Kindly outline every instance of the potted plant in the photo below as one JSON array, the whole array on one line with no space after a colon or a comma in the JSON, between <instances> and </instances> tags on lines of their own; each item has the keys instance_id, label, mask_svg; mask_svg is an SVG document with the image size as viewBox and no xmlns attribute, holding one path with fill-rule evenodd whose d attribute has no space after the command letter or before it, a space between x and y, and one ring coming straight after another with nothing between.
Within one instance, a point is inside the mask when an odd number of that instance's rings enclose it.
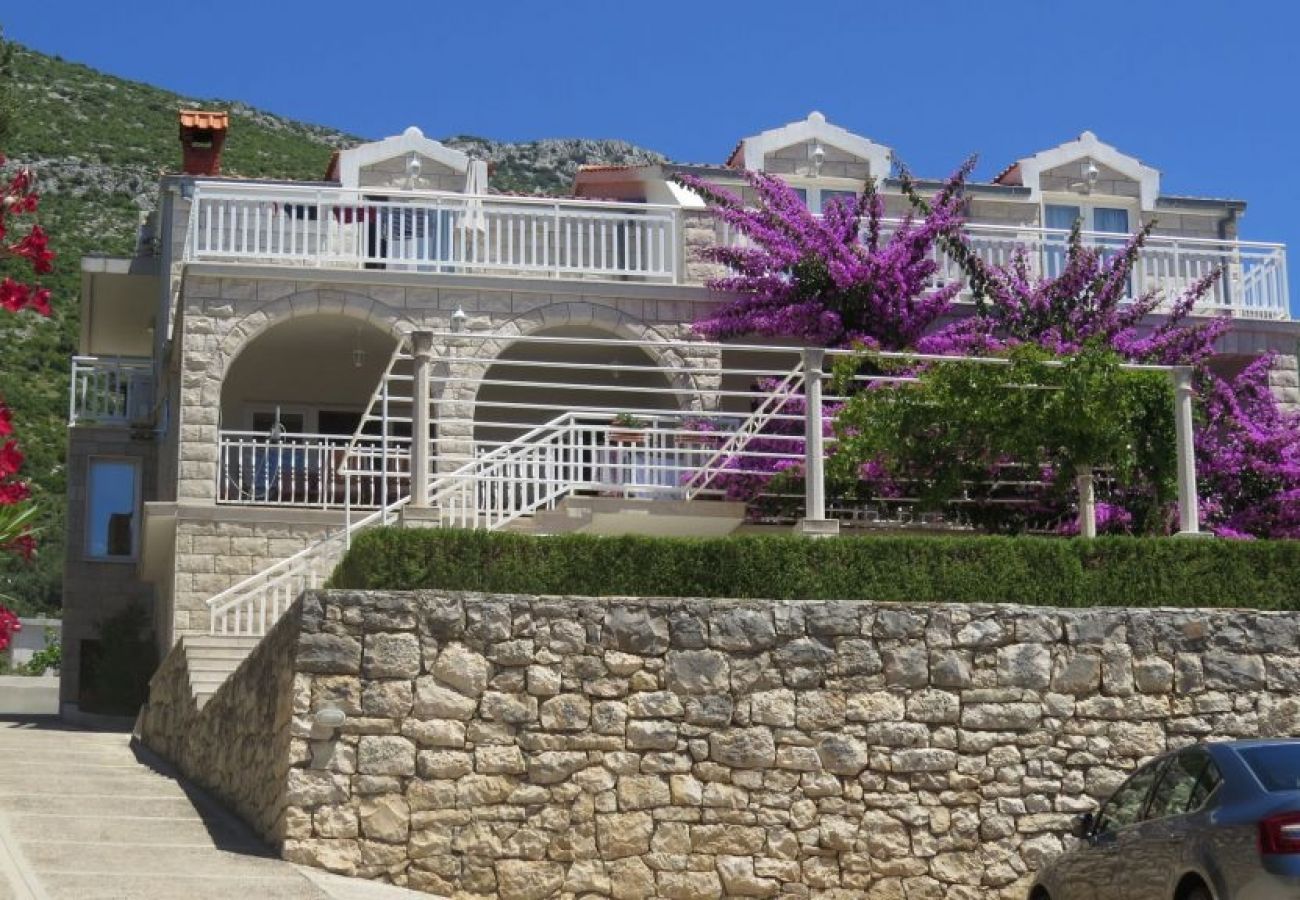
<instances>
[{"instance_id":1,"label":"potted plant","mask_svg":"<svg viewBox=\"0 0 1300 900\"><path fill-rule=\"evenodd\" d=\"M609 442L615 444L644 444L646 440L645 428L647 423L629 413L620 413L611 420L609 435Z\"/></svg>"}]
</instances>

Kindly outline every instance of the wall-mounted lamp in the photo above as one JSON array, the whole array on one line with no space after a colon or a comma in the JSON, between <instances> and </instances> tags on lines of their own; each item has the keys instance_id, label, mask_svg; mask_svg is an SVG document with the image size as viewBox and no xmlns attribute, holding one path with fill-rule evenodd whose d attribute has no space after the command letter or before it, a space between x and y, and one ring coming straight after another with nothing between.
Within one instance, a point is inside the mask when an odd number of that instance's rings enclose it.
<instances>
[{"instance_id":1,"label":"wall-mounted lamp","mask_svg":"<svg viewBox=\"0 0 1300 900\"><path fill-rule=\"evenodd\" d=\"M810 173L813 177L819 176L826 155L826 151L819 141L815 141L810 151L809 156L811 162Z\"/></svg>"},{"instance_id":2,"label":"wall-mounted lamp","mask_svg":"<svg viewBox=\"0 0 1300 900\"><path fill-rule=\"evenodd\" d=\"M351 353L354 368L360 369L364 366L367 354L365 350L361 345L360 328L356 328L354 343L354 348Z\"/></svg>"},{"instance_id":3,"label":"wall-mounted lamp","mask_svg":"<svg viewBox=\"0 0 1300 900\"><path fill-rule=\"evenodd\" d=\"M319 709L314 713L313 724L322 729L333 731L340 729L346 721L347 717L344 711L334 706L327 706Z\"/></svg>"},{"instance_id":4,"label":"wall-mounted lamp","mask_svg":"<svg viewBox=\"0 0 1300 900\"><path fill-rule=\"evenodd\" d=\"M451 324L451 330L458 333L464 330L468 317L462 307L458 306L451 316L450 320Z\"/></svg>"}]
</instances>

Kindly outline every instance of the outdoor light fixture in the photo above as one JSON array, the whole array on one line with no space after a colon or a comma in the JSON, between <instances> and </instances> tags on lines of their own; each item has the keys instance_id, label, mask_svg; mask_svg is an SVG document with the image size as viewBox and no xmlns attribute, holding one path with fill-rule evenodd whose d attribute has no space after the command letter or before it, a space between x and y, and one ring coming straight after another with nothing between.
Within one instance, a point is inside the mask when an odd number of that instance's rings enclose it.
<instances>
[{"instance_id":1,"label":"outdoor light fixture","mask_svg":"<svg viewBox=\"0 0 1300 900\"><path fill-rule=\"evenodd\" d=\"M1098 167L1090 159L1084 164L1082 173L1083 177L1089 188L1091 188L1095 186L1100 174Z\"/></svg>"},{"instance_id":2,"label":"outdoor light fixture","mask_svg":"<svg viewBox=\"0 0 1300 900\"><path fill-rule=\"evenodd\" d=\"M360 328L357 328L355 334L355 345L351 353L354 368L360 369L364 365L366 358L366 351L361 347Z\"/></svg>"},{"instance_id":3,"label":"outdoor light fixture","mask_svg":"<svg viewBox=\"0 0 1300 900\"><path fill-rule=\"evenodd\" d=\"M824 148L819 141L815 141L810 153L811 167L811 175L815 177L819 175L825 159L826 153Z\"/></svg>"},{"instance_id":4,"label":"outdoor light fixture","mask_svg":"<svg viewBox=\"0 0 1300 900\"><path fill-rule=\"evenodd\" d=\"M451 329L454 333L463 331L468 318L462 307L458 306L451 317Z\"/></svg>"},{"instance_id":5,"label":"outdoor light fixture","mask_svg":"<svg viewBox=\"0 0 1300 900\"><path fill-rule=\"evenodd\" d=\"M328 706L318 709L315 713L313 719L314 724L324 729L336 730L342 727L347 717L344 711L334 706Z\"/></svg>"},{"instance_id":6,"label":"outdoor light fixture","mask_svg":"<svg viewBox=\"0 0 1300 900\"><path fill-rule=\"evenodd\" d=\"M408 187L413 187L419 178L422 166L419 158L417 154L412 152L408 158L406 165L406 170L408 181Z\"/></svg>"}]
</instances>

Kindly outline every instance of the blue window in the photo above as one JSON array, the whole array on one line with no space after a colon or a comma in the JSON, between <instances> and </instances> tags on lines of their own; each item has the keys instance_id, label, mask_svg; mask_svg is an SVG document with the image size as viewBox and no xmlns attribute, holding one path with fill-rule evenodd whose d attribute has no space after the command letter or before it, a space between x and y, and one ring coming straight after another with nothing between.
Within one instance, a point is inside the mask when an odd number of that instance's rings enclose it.
<instances>
[{"instance_id":1,"label":"blue window","mask_svg":"<svg viewBox=\"0 0 1300 900\"><path fill-rule=\"evenodd\" d=\"M135 558L138 526L137 513L139 481L139 463L135 460L112 458L90 458L88 467L87 492L86 552L90 558L130 560Z\"/></svg>"}]
</instances>

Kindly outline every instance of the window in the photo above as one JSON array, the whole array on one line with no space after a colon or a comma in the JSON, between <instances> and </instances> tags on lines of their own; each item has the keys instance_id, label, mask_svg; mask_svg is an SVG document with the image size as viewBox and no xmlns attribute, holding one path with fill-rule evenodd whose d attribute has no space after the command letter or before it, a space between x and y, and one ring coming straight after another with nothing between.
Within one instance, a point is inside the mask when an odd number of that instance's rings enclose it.
<instances>
[{"instance_id":1,"label":"window","mask_svg":"<svg viewBox=\"0 0 1300 900\"><path fill-rule=\"evenodd\" d=\"M1151 764L1136 773L1116 791L1101 809L1097 819L1096 834L1113 832L1139 822L1150 790L1162 768L1156 764Z\"/></svg>"},{"instance_id":2,"label":"window","mask_svg":"<svg viewBox=\"0 0 1300 900\"><path fill-rule=\"evenodd\" d=\"M1155 819L1181 815L1199 808L1217 781L1217 774L1207 753L1202 748L1192 748L1184 751L1171 760L1153 793L1147 818Z\"/></svg>"},{"instance_id":3,"label":"window","mask_svg":"<svg viewBox=\"0 0 1300 900\"><path fill-rule=\"evenodd\" d=\"M1239 752L1249 767L1268 792L1300 790L1300 746L1278 744L1243 748Z\"/></svg>"},{"instance_id":4,"label":"window","mask_svg":"<svg viewBox=\"0 0 1300 900\"><path fill-rule=\"evenodd\" d=\"M1102 248L1102 255L1107 258L1126 243L1129 235L1129 210L1120 208L1087 205L1045 204L1043 218L1045 228L1068 233L1078 222L1083 231L1122 235L1116 238L1087 236L1083 243ZM1050 234L1044 238L1044 251L1046 274L1052 277L1059 276L1064 270L1068 254L1068 237L1064 234Z\"/></svg>"},{"instance_id":5,"label":"window","mask_svg":"<svg viewBox=\"0 0 1300 900\"><path fill-rule=\"evenodd\" d=\"M1070 230L1078 220L1083 230L1111 234L1129 234L1129 209L1086 205L1070 205L1046 204L1044 208L1044 224L1046 228L1057 230Z\"/></svg>"},{"instance_id":6,"label":"window","mask_svg":"<svg viewBox=\"0 0 1300 900\"><path fill-rule=\"evenodd\" d=\"M137 509L139 498L139 464L137 460L114 458L91 458L88 465L87 498L86 551L90 558L113 560L131 560L135 558L138 525Z\"/></svg>"},{"instance_id":7,"label":"window","mask_svg":"<svg viewBox=\"0 0 1300 900\"><path fill-rule=\"evenodd\" d=\"M848 190L821 189L820 194L820 208L822 213L825 213L832 202L847 202L851 201L857 197L859 192Z\"/></svg>"}]
</instances>

